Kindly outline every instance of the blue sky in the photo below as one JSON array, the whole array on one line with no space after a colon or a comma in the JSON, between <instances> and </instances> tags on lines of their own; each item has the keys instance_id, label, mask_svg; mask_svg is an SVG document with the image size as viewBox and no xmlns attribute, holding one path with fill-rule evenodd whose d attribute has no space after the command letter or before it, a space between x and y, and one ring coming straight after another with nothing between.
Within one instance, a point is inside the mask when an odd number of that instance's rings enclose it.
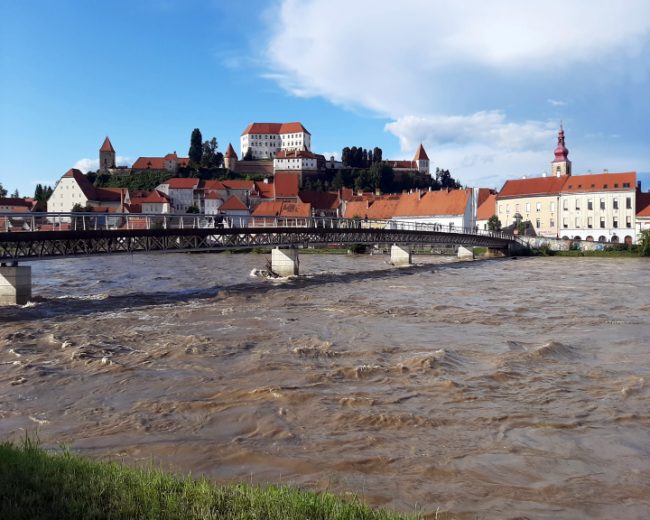
<instances>
[{"instance_id":1,"label":"blue sky","mask_svg":"<svg viewBox=\"0 0 650 520\"><path fill-rule=\"evenodd\" d=\"M563 120L575 173L634 170L643 175L644 189L650 187L650 15L650 4L644 0L611 1L476 1L277 0L240 2L223 0L25 1L0 0L0 181L8 190L31 194L37 182L53 184L69 167L93 167L103 138L108 134L122 161L128 164L141 155L187 154L191 129L199 127L205 138L216 136L223 151L230 141L238 152L240 133L250 121L300 121L311 131L314 151L330 155L347 145L382 146L386 158L410 157L420 141L424 143L434 166L447 168L465 184L499 188L505 179L548 172L559 122Z\"/></svg>"}]
</instances>

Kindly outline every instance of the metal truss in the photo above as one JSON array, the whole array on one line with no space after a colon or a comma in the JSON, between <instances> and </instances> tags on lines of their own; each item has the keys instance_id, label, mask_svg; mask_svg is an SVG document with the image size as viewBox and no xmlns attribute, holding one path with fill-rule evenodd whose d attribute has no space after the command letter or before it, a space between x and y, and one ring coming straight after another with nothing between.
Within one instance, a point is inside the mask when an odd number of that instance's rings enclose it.
<instances>
[{"instance_id":1,"label":"metal truss","mask_svg":"<svg viewBox=\"0 0 650 520\"><path fill-rule=\"evenodd\" d=\"M21 260L28 260L121 253L157 252L211 251L276 247L296 247L357 244L448 245L481 246L498 249L505 249L516 243L515 238L497 234L493 235L422 230L394 229L285 227L248 228L224 229L165 229L10 232L0 233L0 262L15 262Z\"/></svg>"}]
</instances>

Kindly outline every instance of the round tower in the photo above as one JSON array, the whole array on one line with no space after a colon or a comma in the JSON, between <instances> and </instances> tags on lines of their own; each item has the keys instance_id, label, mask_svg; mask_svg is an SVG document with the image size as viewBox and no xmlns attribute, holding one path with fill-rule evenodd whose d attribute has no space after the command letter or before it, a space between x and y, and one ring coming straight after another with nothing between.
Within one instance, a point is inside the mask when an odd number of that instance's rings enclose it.
<instances>
[{"instance_id":1,"label":"round tower","mask_svg":"<svg viewBox=\"0 0 650 520\"><path fill-rule=\"evenodd\" d=\"M236 171L237 161L238 163L238 157L230 142L224 156L224 167L232 171Z\"/></svg>"}]
</instances>

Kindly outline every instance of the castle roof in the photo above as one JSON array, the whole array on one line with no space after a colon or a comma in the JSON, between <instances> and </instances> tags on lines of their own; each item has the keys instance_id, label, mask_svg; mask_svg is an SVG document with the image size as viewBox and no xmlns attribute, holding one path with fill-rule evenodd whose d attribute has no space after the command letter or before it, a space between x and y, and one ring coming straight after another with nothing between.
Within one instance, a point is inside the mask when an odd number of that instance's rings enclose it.
<instances>
[{"instance_id":1,"label":"castle roof","mask_svg":"<svg viewBox=\"0 0 650 520\"><path fill-rule=\"evenodd\" d=\"M429 158L422 144L420 144L417 150L413 160L415 161L424 160L429 160Z\"/></svg>"},{"instance_id":2,"label":"castle roof","mask_svg":"<svg viewBox=\"0 0 650 520\"><path fill-rule=\"evenodd\" d=\"M230 142L225 153L224 157L227 158L233 158L237 159L238 157L231 143Z\"/></svg>"},{"instance_id":3,"label":"castle roof","mask_svg":"<svg viewBox=\"0 0 650 520\"><path fill-rule=\"evenodd\" d=\"M104 141L100 149L100 152L110 152L115 153L115 151L108 136L107 136Z\"/></svg>"},{"instance_id":4,"label":"castle roof","mask_svg":"<svg viewBox=\"0 0 650 520\"><path fill-rule=\"evenodd\" d=\"M309 131L299 122L283 123L254 123L249 124L241 135L254 134L278 134L301 133L305 133L311 135Z\"/></svg>"}]
</instances>

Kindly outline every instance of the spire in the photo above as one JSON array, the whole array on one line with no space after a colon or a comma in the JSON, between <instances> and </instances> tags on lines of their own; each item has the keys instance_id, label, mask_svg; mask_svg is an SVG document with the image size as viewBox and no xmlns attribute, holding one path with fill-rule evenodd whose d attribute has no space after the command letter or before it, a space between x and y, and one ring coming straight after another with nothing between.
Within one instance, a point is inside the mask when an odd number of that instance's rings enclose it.
<instances>
[{"instance_id":1,"label":"spire","mask_svg":"<svg viewBox=\"0 0 650 520\"><path fill-rule=\"evenodd\" d=\"M416 152L415 156L413 160L415 161L424 160L429 160L429 158L422 144L420 144L419 147Z\"/></svg>"},{"instance_id":2,"label":"spire","mask_svg":"<svg viewBox=\"0 0 650 520\"><path fill-rule=\"evenodd\" d=\"M107 136L104 141L100 149L100 152L110 152L115 153L115 151L112 145L108 136Z\"/></svg>"},{"instance_id":3,"label":"spire","mask_svg":"<svg viewBox=\"0 0 650 520\"><path fill-rule=\"evenodd\" d=\"M555 158L553 162L563 162L568 160L568 156L569 152L565 145L565 134L561 123L558 135L558 143L554 153L555 154Z\"/></svg>"},{"instance_id":4,"label":"spire","mask_svg":"<svg viewBox=\"0 0 650 520\"><path fill-rule=\"evenodd\" d=\"M237 155L233 148L231 143L229 143L228 147L224 156L226 158L237 158Z\"/></svg>"}]
</instances>

